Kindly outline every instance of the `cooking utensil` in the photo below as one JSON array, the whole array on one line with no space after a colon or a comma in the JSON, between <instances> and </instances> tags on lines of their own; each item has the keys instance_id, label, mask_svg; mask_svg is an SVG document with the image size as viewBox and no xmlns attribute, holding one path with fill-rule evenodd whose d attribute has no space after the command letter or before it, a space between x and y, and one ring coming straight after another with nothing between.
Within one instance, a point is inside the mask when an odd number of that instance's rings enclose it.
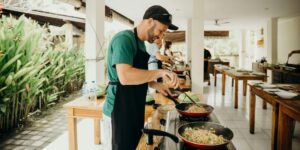
<instances>
[{"instance_id":1,"label":"cooking utensil","mask_svg":"<svg viewBox=\"0 0 300 150\"><path fill-rule=\"evenodd\" d=\"M177 105L175 107L178 113L183 116L186 117L193 117L191 118L200 117L206 117L212 113L214 109L212 106L205 104L198 103L198 104L200 107L204 107L206 111L204 112L187 112L186 110L190 107L196 104L192 103L179 103L176 99L169 95L166 97L170 99Z\"/></svg>"},{"instance_id":2,"label":"cooking utensil","mask_svg":"<svg viewBox=\"0 0 300 150\"><path fill-rule=\"evenodd\" d=\"M146 144L151 145L153 144L153 136L165 136L170 138L176 143L178 143L178 138L179 137L184 143L188 145L196 148L205 149L213 149L222 148L226 146L231 140L233 137L233 133L230 129L225 127L221 125L216 123L206 122L192 122L194 123L189 123L182 125L178 128L178 135L179 133L178 137L167 132L159 130L151 129L142 129L142 132L148 135ZM216 135L222 135L223 138L227 140L224 143L220 144L206 144L196 143L189 140L185 137L184 138L183 134L186 128L198 128L206 130L213 130Z\"/></svg>"},{"instance_id":3,"label":"cooking utensil","mask_svg":"<svg viewBox=\"0 0 300 150\"><path fill-rule=\"evenodd\" d=\"M187 93L183 92L186 97L188 97L189 100L197 106L200 107L202 107L196 103Z\"/></svg>"},{"instance_id":4,"label":"cooking utensil","mask_svg":"<svg viewBox=\"0 0 300 150\"><path fill-rule=\"evenodd\" d=\"M192 122L194 123L190 123L182 125L178 130L179 136L186 144L196 148L203 149L217 149L226 146L230 141L233 137L233 133L230 129L225 127L221 125L216 123L206 122ZM185 137L184 138L183 134L186 128L199 128L201 129L214 131L215 134L219 136L220 135L222 135L223 138L227 141L221 144L206 144L196 143L189 140Z\"/></svg>"}]
</instances>

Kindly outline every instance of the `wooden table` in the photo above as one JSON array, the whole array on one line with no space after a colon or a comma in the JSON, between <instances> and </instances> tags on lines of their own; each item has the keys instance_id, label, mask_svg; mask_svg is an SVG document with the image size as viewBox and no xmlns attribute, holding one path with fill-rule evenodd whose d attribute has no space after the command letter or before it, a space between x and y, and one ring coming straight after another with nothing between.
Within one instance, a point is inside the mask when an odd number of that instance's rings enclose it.
<instances>
[{"instance_id":1,"label":"wooden table","mask_svg":"<svg viewBox=\"0 0 300 150\"><path fill-rule=\"evenodd\" d=\"M63 107L67 109L68 116L68 120L69 140L69 149L72 150L77 150L77 118L90 118L94 119L94 142L95 144L99 144L101 143L100 134L100 120L102 117L102 106L104 99L104 98L99 99L95 102L92 102L83 97L80 97L64 105Z\"/></svg>"},{"instance_id":2,"label":"wooden table","mask_svg":"<svg viewBox=\"0 0 300 150\"><path fill-rule=\"evenodd\" d=\"M255 113L256 97L254 96L258 96L262 98L264 102L266 102L272 105L273 106L272 115L272 136L271 141L272 139L272 145L271 145L273 150L277 148L278 128L282 128L280 127L278 127L278 115L280 110L279 109L279 103L287 102L290 100L285 100L277 96L264 91L262 88L258 87L253 84L249 83L250 91L250 103L249 108L250 106L250 112L249 116L250 120L250 133L254 134L255 124ZM278 84L278 86L292 86L296 88L296 89L300 89L300 85L282 84ZM300 104L298 106L298 112L300 109L299 109ZM291 100L291 101L295 102L295 100Z\"/></svg>"},{"instance_id":3,"label":"wooden table","mask_svg":"<svg viewBox=\"0 0 300 150\"><path fill-rule=\"evenodd\" d=\"M239 91L238 82L239 80L243 80L243 95L246 96L247 92L247 81L250 80L257 80L266 81L267 76L258 75L250 74L252 73L246 74L245 74L235 71L237 70L231 69L233 70L224 70L222 74L222 95L225 95L225 91L226 75L230 76L233 80L234 79L235 86L234 87L235 92L234 93L234 108L238 109L238 89ZM266 109L266 103L264 103L263 106L264 109Z\"/></svg>"},{"instance_id":4,"label":"wooden table","mask_svg":"<svg viewBox=\"0 0 300 150\"><path fill-rule=\"evenodd\" d=\"M292 148L292 137L295 123L294 125L294 122L295 120L299 122L300 122L300 98L297 99L299 100L289 100L279 101L279 109L278 128L278 150L291 150Z\"/></svg>"},{"instance_id":5,"label":"wooden table","mask_svg":"<svg viewBox=\"0 0 300 150\"><path fill-rule=\"evenodd\" d=\"M224 70L228 69L226 70L230 69L229 66L223 65L215 65L214 68L214 86L216 86L217 82L217 74L220 73L222 74L222 81L224 76L225 77L223 74L224 74ZM232 87L233 85L233 79L232 81ZM224 92L225 94L225 91Z\"/></svg>"}]
</instances>

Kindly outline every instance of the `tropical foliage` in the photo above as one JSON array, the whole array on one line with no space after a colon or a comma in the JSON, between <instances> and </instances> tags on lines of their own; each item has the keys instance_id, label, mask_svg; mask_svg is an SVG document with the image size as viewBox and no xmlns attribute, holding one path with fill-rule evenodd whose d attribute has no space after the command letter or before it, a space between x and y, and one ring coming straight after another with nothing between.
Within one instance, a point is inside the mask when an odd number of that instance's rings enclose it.
<instances>
[{"instance_id":1,"label":"tropical foliage","mask_svg":"<svg viewBox=\"0 0 300 150\"><path fill-rule=\"evenodd\" d=\"M76 49L64 50L53 50L53 45L51 42L51 36L46 28L41 26L36 22L23 16L18 19L3 16L0 19L0 130L8 130L18 125L18 123L26 118L30 112L34 111L38 108L45 108L50 103L57 100L62 96L64 96L80 88L84 79L84 58L81 50Z\"/></svg>"}]
</instances>

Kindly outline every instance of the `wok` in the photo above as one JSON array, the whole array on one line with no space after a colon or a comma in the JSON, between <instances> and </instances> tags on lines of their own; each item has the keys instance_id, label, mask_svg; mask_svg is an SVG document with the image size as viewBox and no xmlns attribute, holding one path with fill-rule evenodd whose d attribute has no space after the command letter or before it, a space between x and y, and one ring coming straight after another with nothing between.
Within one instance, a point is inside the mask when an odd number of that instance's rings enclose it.
<instances>
[{"instance_id":1,"label":"wok","mask_svg":"<svg viewBox=\"0 0 300 150\"><path fill-rule=\"evenodd\" d=\"M233 137L233 133L230 129L223 126L219 124L210 122L194 122L192 123L188 123L183 125L179 127L178 132L179 136L184 142L185 143L190 146L201 149L216 149L221 148L227 145ZM185 137L184 138L183 133L187 127L193 128L197 128L214 131L215 134L218 135L222 135L225 140L227 141L221 144L201 144L193 142L189 140Z\"/></svg>"},{"instance_id":2,"label":"wok","mask_svg":"<svg viewBox=\"0 0 300 150\"><path fill-rule=\"evenodd\" d=\"M192 123L188 123L180 126L178 129L178 137L167 132L158 130L150 129L142 129L142 132L148 135L146 144L151 145L153 144L153 136L166 136L170 138L176 143L178 143L179 139L177 138L179 137L184 143L192 147L202 149L216 149L225 147L230 141L233 137L233 133L230 129L225 127L221 125L216 123L206 122L194 122ZM215 131L215 134L218 135L222 135L226 140L227 141L221 144L206 144L196 143L189 140L185 137L183 135L184 130L189 127L194 128L198 128L207 130L211 130Z\"/></svg>"},{"instance_id":3,"label":"wok","mask_svg":"<svg viewBox=\"0 0 300 150\"><path fill-rule=\"evenodd\" d=\"M176 105L175 107L178 113L183 116L186 117L194 117L192 118L199 117L206 117L211 114L214 109L212 106L205 104L199 103L196 105L200 106L199 105L205 108L206 112L187 112L186 110L190 107L196 104L190 103L179 103L175 98L171 96L167 96L167 98L171 99Z\"/></svg>"}]
</instances>

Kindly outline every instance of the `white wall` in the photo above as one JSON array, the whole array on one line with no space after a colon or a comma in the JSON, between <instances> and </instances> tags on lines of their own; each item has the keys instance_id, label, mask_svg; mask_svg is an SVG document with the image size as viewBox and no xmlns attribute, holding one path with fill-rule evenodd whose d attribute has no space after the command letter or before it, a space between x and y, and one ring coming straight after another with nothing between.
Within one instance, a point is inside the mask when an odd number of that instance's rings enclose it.
<instances>
[{"instance_id":1,"label":"white wall","mask_svg":"<svg viewBox=\"0 0 300 150\"><path fill-rule=\"evenodd\" d=\"M278 24L278 63L285 63L287 59L289 53L293 50L299 50L300 48L300 16L298 17L284 20L280 20ZM300 54L295 54L290 58L289 63L295 63L300 64Z\"/></svg>"}]
</instances>

